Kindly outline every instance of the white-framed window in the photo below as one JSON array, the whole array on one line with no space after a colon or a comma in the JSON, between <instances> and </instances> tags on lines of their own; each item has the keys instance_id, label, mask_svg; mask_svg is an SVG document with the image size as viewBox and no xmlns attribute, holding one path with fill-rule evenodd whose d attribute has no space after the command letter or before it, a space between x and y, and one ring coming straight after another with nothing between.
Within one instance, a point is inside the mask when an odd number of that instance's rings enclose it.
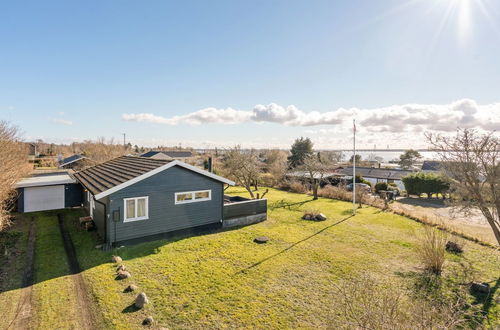
<instances>
[{"instance_id":1,"label":"white-framed window","mask_svg":"<svg viewBox=\"0 0 500 330\"><path fill-rule=\"evenodd\" d=\"M148 219L148 195L143 197L125 198L124 201L124 222L135 221Z\"/></svg>"},{"instance_id":2,"label":"white-framed window","mask_svg":"<svg viewBox=\"0 0 500 330\"><path fill-rule=\"evenodd\" d=\"M175 193L175 204L180 204L205 201L211 200L211 190L199 190L201 191L197 191L181 192Z\"/></svg>"}]
</instances>

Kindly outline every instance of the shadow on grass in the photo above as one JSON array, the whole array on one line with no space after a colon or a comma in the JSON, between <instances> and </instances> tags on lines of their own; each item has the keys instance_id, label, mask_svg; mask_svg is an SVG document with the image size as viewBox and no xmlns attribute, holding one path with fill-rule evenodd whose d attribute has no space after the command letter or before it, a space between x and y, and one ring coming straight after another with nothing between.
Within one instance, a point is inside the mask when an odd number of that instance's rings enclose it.
<instances>
[{"instance_id":1,"label":"shadow on grass","mask_svg":"<svg viewBox=\"0 0 500 330\"><path fill-rule=\"evenodd\" d=\"M293 248L301 243L306 241L314 237L331 228L344 222L353 217L353 215L351 215L341 220L334 223L325 227L313 234L301 240L294 243L288 247L278 252L259 261L235 273L234 275L238 275L244 273L249 270L260 265L261 264L282 254Z\"/></svg>"},{"instance_id":2,"label":"shadow on grass","mask_svg":"<svg viewBox=\"0 0 500 330\"><path fill-rule=\"evenodd\" d=\"M397 199L397 202L404 204L416 206L426 207L433 208L443 208L447 207L444 200L440 199L436 199L418 198L405 197Z\"/></svg>"},{"instance_id":3,"label":"shadow on grass","mask_svg":"<svg viewBox=\"0 0 500 330\"><path fill-rule=\"evenodd\" d=\"M481 308L483 315L488 316L490 311L494 304L494 299L496 291L500 288L500 277L495 281L488 282L489 284L496 283L490 287L490 291L487 293L483 293L471 290L471 294L474 296L475 300L472 304L482 304L482 308ZM491 320L487 318L488 325L493 328L493 324L490 324Z\"/></svg>"},{"instance_id":4,"label":"shadow on grass","mask_svg":"<svg viewBox=\"0 0 500 330\"><path fill-rule=\"evenodd\" d=\"M307 203L311 202L314 200L312 199L292 203L284 200L281 200L273 203L269 205L269 210L273 210L281 208L295 211L300 209L299 208Z\"/></svg>"},{"instance_id":5,"label":"shadow on grass","mask_svg":"<svg viewBox=\"0 0 500 330\"><path fill-rule=\"evenodd\" d=\"M122 310L122 313L133 313L139 311L140 309L136 307L134 303L132 303L132 304L126 307Z\"/></svg>"},{"instance_id":6,"label":"shadow on grass","mask_svg":"<svg viewBox=\"0 0 500 330\"><path fill-rule=\"evenodd\" d=\"M423 271L396 272L397 275L408 280L408 289L417 297L422 297L431 301L437 302L442 305L447 303L451 306L461 309L467 324L472 328L480 327L486 322L488 327L493 329L495 325L489 317L491 309L494 305L495 292L500 288L500 277L496 280L489 282L490 284L495 283L487 294L472 290L470 286L470 278L465 273L462 277L456 278L457 274L449 276L435 275ZM467 303L468 299L466 297L468 293L474 298L473 302Z\"/></svg>"}]
</instances>

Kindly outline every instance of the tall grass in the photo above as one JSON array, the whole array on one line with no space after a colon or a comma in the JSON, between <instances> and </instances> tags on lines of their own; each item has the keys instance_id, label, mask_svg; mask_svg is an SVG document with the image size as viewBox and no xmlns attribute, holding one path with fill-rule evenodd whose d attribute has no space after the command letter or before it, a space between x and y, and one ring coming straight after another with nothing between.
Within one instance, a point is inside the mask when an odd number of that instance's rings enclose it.
<instances>
[{"instance_id":1,"label":"tall grass","mask_svg":"<svg viewBox=\"0 0 500 330\"><path fill-rule=\"evenodd\" d=\"M339 283L336 288L337 298L333 304L330 328L339 329L458 329L480 328L484 317L478 308L467 303L467 292L461 287L455 287L446 294L441 293L439 288L434 288L430 295L423 295L416 293L410 284L407 288L392 281L376 279L371 276L361 274L344 280ZM451 293L454 289L455 293Z\"/></svg>"},{"instance_id":2,"label":"tall grass","mask_svg":"<svg viewBox=\"0 0 500 330\"><path fill-rule=\"evenodd\" d=\"M417 251L425 270L433 274L438 275L442 273L445 260L445 254L446 244L448 240L448 235L446 232L438 230L432 227L425 226L423 231L419 238L419 243L417 246Z\"/></svg>"}]
</instances>

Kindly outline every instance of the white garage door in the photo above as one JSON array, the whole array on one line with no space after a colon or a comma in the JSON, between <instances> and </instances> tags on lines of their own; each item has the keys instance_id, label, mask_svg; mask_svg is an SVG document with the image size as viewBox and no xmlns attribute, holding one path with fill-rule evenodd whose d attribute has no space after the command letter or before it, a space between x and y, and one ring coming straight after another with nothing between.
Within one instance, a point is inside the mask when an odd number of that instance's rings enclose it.
<instances>
[{"instance_id":1,"label":"white garage door","mask_svg":"<svg viewBox=\"0 0 500 330\"><path fill-rule=\"evenodd\" d=\"M53 186L34 187L24 188L24 212L30 212L47 210L60 209L64 208L65 202L65 189L64 185L57 185Z\"/></svg>"}]
</instances>

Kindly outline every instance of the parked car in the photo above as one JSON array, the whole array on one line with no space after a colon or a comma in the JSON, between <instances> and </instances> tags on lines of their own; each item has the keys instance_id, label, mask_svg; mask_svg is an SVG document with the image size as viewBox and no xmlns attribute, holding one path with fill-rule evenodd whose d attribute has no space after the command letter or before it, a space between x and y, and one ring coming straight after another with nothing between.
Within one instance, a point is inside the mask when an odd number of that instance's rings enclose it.
<instances>
[{"instance_id":1,"label":"parked car","mask_svg":"<svg viewBox=\"0 0 500 330\"><path fill-rule=\"evenodd\" d=\"M369 192L371 192L371 189L370 185L362 183L356 183L356 190L365 190ZM353 184L351 183L346 186L346 188L348 191L352 191L353 189Z\"/></svg>"}]
</instances>

